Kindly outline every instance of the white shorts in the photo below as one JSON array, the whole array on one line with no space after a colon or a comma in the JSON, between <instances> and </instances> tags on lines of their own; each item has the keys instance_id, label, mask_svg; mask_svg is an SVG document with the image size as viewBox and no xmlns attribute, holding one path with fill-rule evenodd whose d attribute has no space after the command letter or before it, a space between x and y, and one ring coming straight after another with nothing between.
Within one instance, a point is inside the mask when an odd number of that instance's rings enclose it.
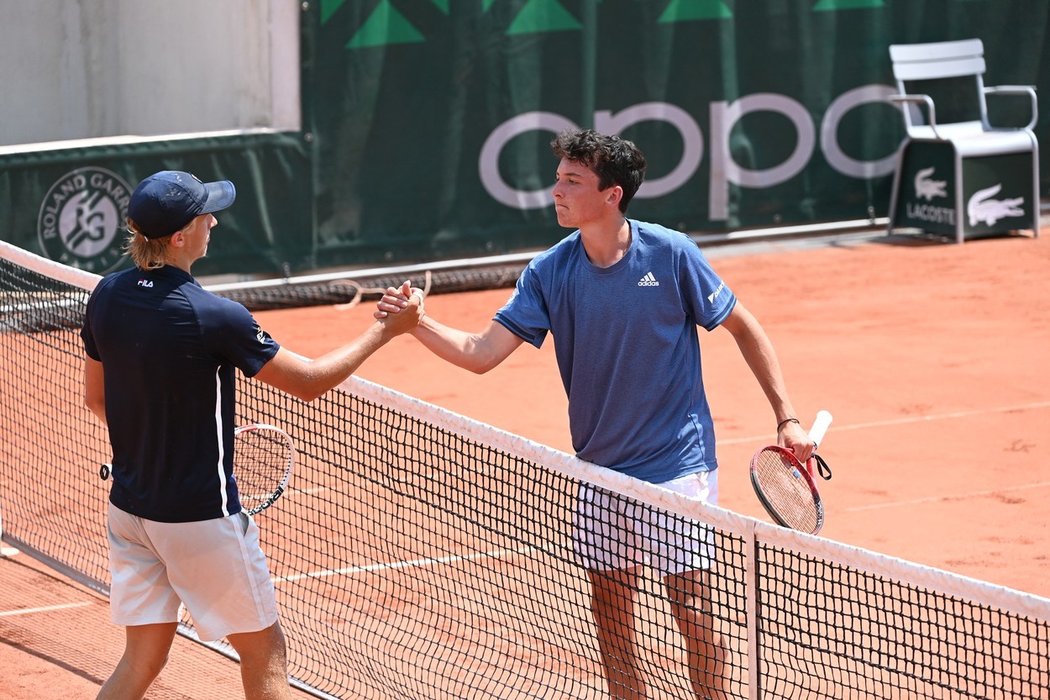
<instances>
[{"instance_id":1,"label":"white shorts","mask_svg":"<svg viewBox=\"0 0 1050 700\"><path fill-rule=\"evenodd\" d=\"M580 488L574 520L574 547L585 568L598 571L628 569L648 565L662 575L710 569L714 560L714 535L711 527L699 522L668 514L659 509L640 505L633 499L584 483ZM664 483L660 486L711 505L717 505L718 493L717 469L706 472L699 472Z\"/></svg>"},{"instance_id":2,"label":"white shorts","mask_svg":"<svg viewBox=\"0 0 1050 700\"><path fill-rule=\"evenodd\" d=\"M108 524L112 581L110 596L112 621L124 626L177 622L181 600L192 617L199 637L204 641L216 641L230 634L264 630L277 621L275 593L265 557L260 547L258 529L253 520L243 512L224 518L182 523L157 522L134 516L110 504Z\"/></svg>"}]
</instances>

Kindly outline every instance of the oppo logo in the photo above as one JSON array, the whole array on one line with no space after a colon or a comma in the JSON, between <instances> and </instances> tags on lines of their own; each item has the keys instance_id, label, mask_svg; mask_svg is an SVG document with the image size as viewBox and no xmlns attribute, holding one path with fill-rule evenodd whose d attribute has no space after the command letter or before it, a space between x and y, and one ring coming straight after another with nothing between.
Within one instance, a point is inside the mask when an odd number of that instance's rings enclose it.
<instances>
[{"instance_id":1,"label":"oppo logo","mask_svg":"<svg viewBox=\"0 0 1050 700\"><path fill-rule=\"evenodd\" d=\"M787 181L806 168L817 145L817 131L809 111L794 98L775 93L755 93L731 102L719 101L710 103L709 216L710 220L726 220L728 216L729 183L750 188L767 188ZM663 102L649 102L630 106L618 112L595 111L594 128L602 133L620 133L635 124L648 121L666 122L677 130L684 144L679 160L669 173L643 183L636 198L658 198L681 188L699 169L704 159L705 142L703 133L693 116L676 105ZM532 190L516 189L504 181L499 171L500 154L509 142L519 135L533 131L559 132L578 127L571 119L555 113L536 111L517 115L497 127L487 138L480 153L478 167L483 186L494 199L509 207L525 210L549 207L553 201L550 187ZM829 105L820 123L819 144L824 158L838 173L860 179L876 178L892 173L896 163L896 152L874 161L857 160L847 155L838 142L838 127L845 115L858 106L870 103L886 104L886 97L897 93L891 86L872 84L853 89L842 94ZM771 112L783 115L793 124L796 137L794 149L783 162L765 169L747 169L733 161L729 145L729 137L735 125L746 115L755 112Z\"/></svg>"}]
</instances>

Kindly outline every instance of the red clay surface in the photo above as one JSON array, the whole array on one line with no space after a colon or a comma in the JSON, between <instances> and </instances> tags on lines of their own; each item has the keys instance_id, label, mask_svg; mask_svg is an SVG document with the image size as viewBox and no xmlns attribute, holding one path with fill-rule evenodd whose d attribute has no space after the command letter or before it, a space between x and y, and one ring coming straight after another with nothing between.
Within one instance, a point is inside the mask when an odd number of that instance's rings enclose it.
<instances>
[{"instance_id":1,"label":"red clay surface","mask_svg":"<svg viewBox=\"0 0 1050 700\"><path fill-rule=\"evenodd\" d=\"M971 241L961 246L912 240L892 244L879 242L728 257L712 252L712 263L746 305L759 317L777 347L794 403L805 422L823 407L836 416L822 451L836 475L822 487L828 511L824 537L1050 597L1050 540L1044 504L1050 489L1050 237L1014 237ZM445 364L408 336L397 339L364 364L358 375L556 448L570 450L564 396L549 340L540 351L525 344L497 369L480 377ZM753 450L774 437L773 415L728 333L718 330L701 337L705 377L716 422L723 507L765 518L751 491L745 467ZM316 353L361 330L371 319L371 304L342 312L326 307L259 314L264 327L295 350ZM469 330L482 329L509 294L509 289L429 297L427 311L444 322Z\"/></svg>"},{"instance_id":2,"label":"red clay surface","mask_svg":"<svg viewBox=\"0 0 1050 700\"><path fill-rule=\"evenodd\" d=\"M759 318L775 343L794 402L804 423L823 407L836 416L821 451L835 472L821 487L828 506L824 537L1050 598L1050 534L1046 522L1050 476L1050 230L1039 237L989 238L958 245L912 239L881 240L816 247L769 246L738 255L712 249L712 263L742 300ZM408 336L398 338L363 365L360 376L553 447L570 451L564 398L550 339L540 351L525 345L491 373L479 376L448 366ZM106 662L84 667L85 650L114 663L120 652L120 632L109 628L104 602L73 587L55 587L48 604L88 601L87 608L48 612L49 616L92 614L92 622L64 626L59 652L40 651L40 643L11 637L32 630L30 616L2 617L6 611L40 604L13 594L41 577L17 558L0 562L0 630L0 695L6 698L91 697L109 668ZM751 452L774 437L774 417L727 331L702 334L705 379L716 421L723 507L766 519L750 489L746 468ZM316 355L359 333L371 320L371 302L348 310L322 307L257 314L264 328L290 349ZM482 329L510 292L505 290L428 297L427 311L445 323L471 330ZM235 665L215 659L223 680L206 692L194 674L177 675L187 650L176 650L165 685L149 697L238 697Z\"/></svg>"}]
</instances>

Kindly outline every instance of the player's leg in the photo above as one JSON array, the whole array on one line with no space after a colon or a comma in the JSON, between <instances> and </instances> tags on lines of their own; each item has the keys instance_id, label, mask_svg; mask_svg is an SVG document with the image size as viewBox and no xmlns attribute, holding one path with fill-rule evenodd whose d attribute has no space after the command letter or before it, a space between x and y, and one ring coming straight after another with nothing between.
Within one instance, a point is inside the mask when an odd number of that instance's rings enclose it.
<instances>
[{"instance_id":1,"label":"player's leg","mask_svg":"<svg viewBox=\"0 0 1050 700\"><path fill-rule=\"evenodd\" d=\"M727 697L724 688L724 647L720 635L716 632L711 607L709 571L699 570L666 576L666 583L672 614L683 637L687 651L690 682L697 698L708 700L720 700Z\"/></svg>"},{"instance_id":2,"label":"player's leg","mask_svg":"<svg viewBox=\"0 0 1050 700\"><path fill-rule=\"evenodd\" d=\"M240 656L242 680L248 700L266 700L289 697L285 639L278 620L275 592L265 556L260 547L258 527L250 517L241 512L227 517L181 524L151 524L151 537L162 553L167 554L169 580L188 610L201 640L210 642L226 637ZM193 552L193 557L180 556L186 552ZM200 547L199 542L208 542L207 548Z\"/></svg>"},{"instance_id":3,"label":"player's leg","mask_svg":"<svg viewBox=\"0 0 1050 700\"><path fill-rule=\"evenodd\" d=\"M246 700L284 700L291 697L288 681L286 646L284 635L279 622L275 622L272 626L257 632L230 634L227 638L240 657L241 673Z\"/></svg>"},{"instance_id":4,"label":"player's leg","mask_svg":"<svg viewBox=\"0 0 1050 700\"><path fill-rule=\"evenodd\" d=\"M171 645L177 628L177 623L160 623L156 624L135 625L126 627L126 644L124 653L113 673L103 685L97 696L98 700L136 700L143 697L147 690L166 664Z\"/></svg>"},{"instance_id":5,"label":"player's leg","mask_svg":"<svg viewBox=\"0 0 1050 700\"><path fill-rule=\"evenodd\" d=\"M697 698L717 700L726 697L724 685L724 663L725 651L721 637L717 632L711 602L712 568L715 563L714 532L701 522L654 513L652 521L643 524L643 530L648 541L655 542L654 564L663 574L672 614L681 633L687 650L689 679ZM666 488L712 505L717 505L718 491L717 470L693 474L662 484Z\"/></svg>"},{"instance_id":6,"label":"player's leg","mask_svg":"<svg viewBox=\"0 0 1050 700\"><path fill-rule=\"evenodd\" d=\"M177 627L178 598L168 580L166 567L147 534L148 521L125 512L109 504L107 524L111 578L110 597L111 620L126 629L125 650L117 666L98 694L98 698L128 700L142 697L165 665Z\"/></svg>"},{"instance_id":7,"label":"player's leg","mask_svg":"<svg viewBox=\"0 0 1050 700\"><path fill-rule=\"evenodd\" d=\"M636 570L589 570L592 591L591 608L596 627L600 652L604 671L611 697L623 700L639 700L647 697L646 687L640 668L634 630L635 594L638 584Z\"/></svg>"},{"instance_id":8,"label":"player's leg","mask_svg":"<svg viewBox=\"0 0 1050 700\"><path fill-rule=\"evenodd\" d=\"M634 543L633 528L628 526L625 514L623 497L600 488L583 484L578 495L573 534L574 547L583 567L588 571L591 587L591 607L605 677L611 698L636 700L647 697L644 680L640 671L634 633L635 595L637 588L637 549Z\"/></svg>"}]
</instances>

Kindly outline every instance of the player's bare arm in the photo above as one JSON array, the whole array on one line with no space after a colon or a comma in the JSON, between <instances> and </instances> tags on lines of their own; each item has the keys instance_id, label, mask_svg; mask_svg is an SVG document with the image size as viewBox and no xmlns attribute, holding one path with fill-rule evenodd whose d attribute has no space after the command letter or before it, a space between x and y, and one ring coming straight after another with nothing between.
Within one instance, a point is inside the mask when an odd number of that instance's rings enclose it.
<instances>
[{"instance_id":1,"label":"player's bare arm","mask_svg":"<svg viewBox=\"0 0 1050 700\"><path fill-rule=\"evenodd\" d=\"M424 314L411 333L434 354L452 364L478 374L485 373L498 365L522 344L523 340L495 321L481 332L471 333L447 326L437 321L431 316ZM422 291L408 286L407 282L399 288L388 288L386 293L378 303L374 316L379 319L397 315L409 304L412 297L422 297Z\"/></svg>"},{"instance_id":2,"label":"player's bare arm","mask_svg":"<svg viewBox=\"0 0 1050 700\"><path fill-rule=\"evenodd\" d=\"M283 347L277 353L256 375L257 379L306 401L311 401L332 388L353 374L367 358L397 335L410 331L419 321L422 313L421 304L422 296L411 298L401 313L377 320L359 336L351 342L314 359L305 357Z\"/></svg>"},{"instance_id":3,"label":"player's bare arm","mask_svg":"<svg viewBox=\"0 0 1050 700\"><path fill-rule=\"evenodd\" d=\"M105 404L104 373L102 363L89 357L85 356L84 377L84 398L85 404L93 414L99 418L103 424L106 424Z\"/></svg>"},{"instance_id":4,"label":"player's bare arm","mask_svg":"<svg viewBox=\"0 0 1050 700\"><path fill-rule=\"evenodd\" d=\"M814 450L806 432L798 422L782 422L798 416L788 396L780 364L772 343L759 322L739 300L733 310L721 325L731 333L745 361L754 375L773 409L777 423L782 425L778 435L778 442L794 452L799 461L806 461Z\"/></svg>"},{"instance_id":5,"label":"player's bare arm","mask_svg":"<svg viewBox=\"0 0 1050 700\"><path fill-rule=\"evenodd\" d=\"M484 330L478 333L470 333L444 325L429 316L425 316L411 333L426 347L439 357L455 365L478 374L485 373L498 365L522 344L523 340L500 324L494 321Z\"/></svg>"}]
</instances>

